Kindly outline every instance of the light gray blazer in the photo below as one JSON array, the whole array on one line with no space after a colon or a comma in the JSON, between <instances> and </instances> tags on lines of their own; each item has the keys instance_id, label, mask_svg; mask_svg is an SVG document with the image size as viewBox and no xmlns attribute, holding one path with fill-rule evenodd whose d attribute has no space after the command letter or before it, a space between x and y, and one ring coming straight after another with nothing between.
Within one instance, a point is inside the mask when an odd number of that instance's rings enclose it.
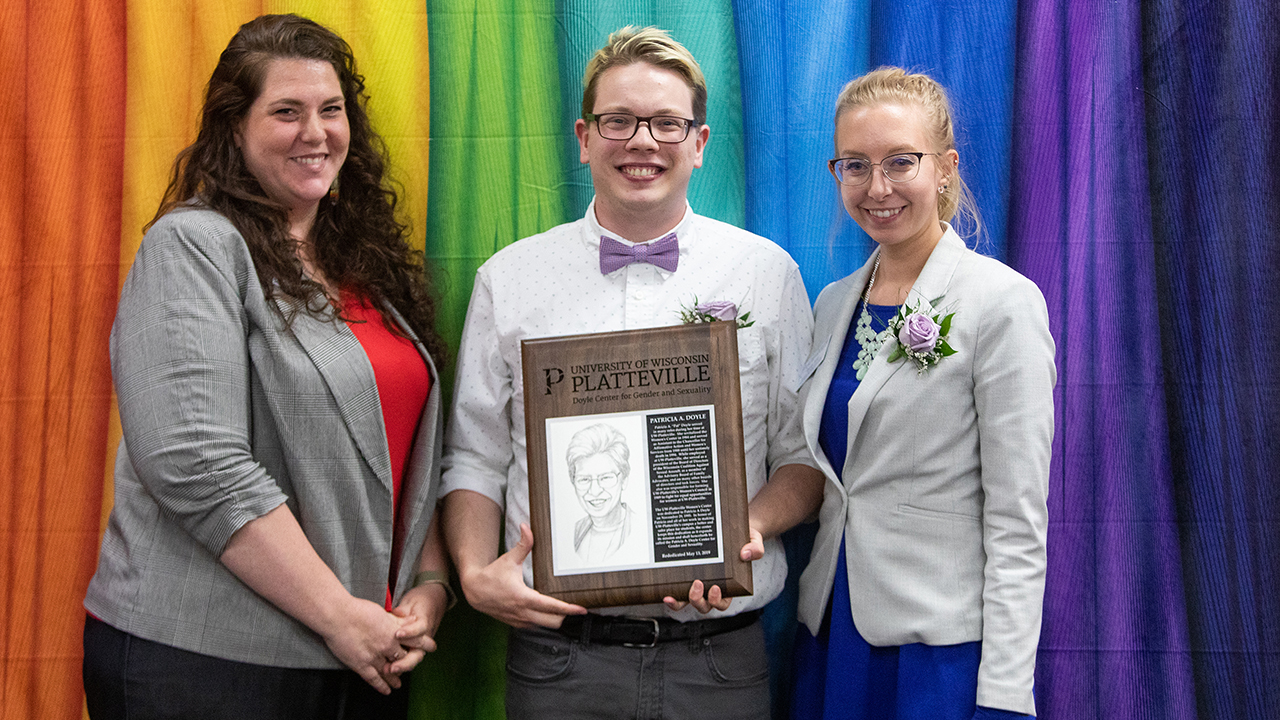
<instances>
[{"instance_id":1,"label":"light gray blazer","mask_svg":"<svg viewBox=\"0 0 1280 720\"><path fill-rule=\"evenodd\" d=\"M802 390L805 436L827 479L812 559L800 580L799 618L816 635L835 581L849 583L853 622L867 642L880 646L920 643L940 645L982 641L977 704L1033 714L1032 684L1041 620L1046 563L1047 488L1053 426L1054 346L1043 296L1033 283L996 260L977 255L948 227L913 286L908 303L938 300L937 309L955 312L948 341L957 352L921 375L909 359L886 362L897 340L885 341L848 405L848 453L841 484L817 441L823 407L854 312L876 256L855 273L825 288L815 304L814 353L823 358ZM848 578L835 578L840 537L845 537Z\"/></svg>"},{"instance_id":2,"label":"light gray blazer","mask_svg":"<svg viewBox=\"0 0 1280 720\"><path fill-rule=\"evenodd\" d=\"M166 215L147 232L123 289L111 337L112 368L123 431L114 474L115 501L84 607L119 630L168 645L221 658L282 667L341 668L318 635L277 609L235 578L218 560L233 532L285 502L312 544L349 592L382 605L392 556L392 471L374 373L365 353L345 323L296 314L291 330L263 293L244 240L225 217L204 209L182 209ZM403 483L399 562L395 572L395 601L410 587L436 502L441 442L441 389L431 358L418 343L433 380Z\"/></svg>"}]
</instances>

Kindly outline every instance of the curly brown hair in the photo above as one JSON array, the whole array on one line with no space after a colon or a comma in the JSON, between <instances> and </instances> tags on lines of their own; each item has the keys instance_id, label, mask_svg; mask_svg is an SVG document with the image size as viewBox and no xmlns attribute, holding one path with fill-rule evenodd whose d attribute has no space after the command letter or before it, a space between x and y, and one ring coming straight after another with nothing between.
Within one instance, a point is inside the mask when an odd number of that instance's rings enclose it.
<instances>
[{"instance_id":1,"label":"curly brown hair","mask_svg":"<svg viewBox=\"0 0 1280 720\"><path fill-rule=\"evenodd\" d=\"M270 298L277 293L299 300L304 312L322 318L331 314L323 287L305 275L290 235L286 208L270 198L247 168L235 140L236 130L262 89L270 62L280 58L320 60L334 67L344 98L350 133L349 151L338 176L339 194L321 200L312 234L315 265L335 287L353 290L369 298L382 314L385 326L402 335L380 300L392 304L438 363L444 365L448 349L435 328L436 301L424 256L408 244L409 227L397 217L398 196L385 175L388 160L384 141L372 128L367 112L368 97L349 45L338 35L311 20L294 15L263 15L241 26L222 53L207 86L197 140L178 155L161 205L148 227L165 214L192 201L226 216L242 235L251 254L262 289Z\"/></svg>"}]
</instances>

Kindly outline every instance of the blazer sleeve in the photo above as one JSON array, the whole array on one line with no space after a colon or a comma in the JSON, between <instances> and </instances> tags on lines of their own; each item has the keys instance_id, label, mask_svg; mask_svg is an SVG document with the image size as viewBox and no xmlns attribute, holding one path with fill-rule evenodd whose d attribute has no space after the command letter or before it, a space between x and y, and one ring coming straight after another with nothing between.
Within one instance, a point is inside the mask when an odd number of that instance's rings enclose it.
<instances>
[{"instance_id":1,"label":"blazer sleeve","mask_svg":"<svg viewBox=\"0 0 1280 720\"><path fill-rule=\"evenodd\" d=\"M977 412L983 500L983 540L986 557L983 591L983 637L977 705L1034 713L1031 691L1041 622L1046 569L1047 495L1053 426L1054 348L1043 296L1032 282L1018 275L1013 283L1002 284L987 294L987 306L979 326L974 359L974 393Z\"/></svg>"},{"instance_id":2,"label":"blazer sleeve","mask_svg":"<svg viewBox=\"0 0 1280 720\"><path fill-rule=\"evenodd\" d=\"M224 217L211 212L193 210L170 213L148 230L124 286L111 336L111 360L125 444L133 471L162 512L217 557L236 530L287 501L277 483L254 458L250 442L252 373L247 340L252 326L245 302L265 306L253 267L241 237Z\"/></svg>"}]
</instances>

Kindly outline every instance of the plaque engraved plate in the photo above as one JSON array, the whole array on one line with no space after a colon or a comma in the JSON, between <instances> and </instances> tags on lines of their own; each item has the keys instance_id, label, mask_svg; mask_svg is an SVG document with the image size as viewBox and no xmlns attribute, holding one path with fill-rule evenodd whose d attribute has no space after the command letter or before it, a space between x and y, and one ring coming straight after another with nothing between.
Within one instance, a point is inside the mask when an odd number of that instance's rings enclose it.
<instances>
[{"instance_id":1,"label":"plaque engraved plate","mask_svg":"<svg viewBox=\"0 0 1280 720\"><path fill-rule=\"evenodd\" d=\"M527 340L522 343L534 579L537 591L589 607L653 603L669 595L685 601L692 580L720 586L725 597L752 593L751 565L737 556L749 537L736 329L734 322L714 322L660 328Z\"/></svg>"}]
</instances>

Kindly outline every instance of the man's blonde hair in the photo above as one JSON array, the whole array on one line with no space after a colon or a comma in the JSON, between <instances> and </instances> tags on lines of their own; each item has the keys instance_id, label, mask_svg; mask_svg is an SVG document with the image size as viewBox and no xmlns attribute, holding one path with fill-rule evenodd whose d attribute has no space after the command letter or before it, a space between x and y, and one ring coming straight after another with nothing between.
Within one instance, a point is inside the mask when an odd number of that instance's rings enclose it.
<instances>
[{"instance_id":1,"label":"man's blonde hair","mask_svg":"<svg viewBox=\"0 0 1280 720\"><path fill-rule=\"evenodd\" d=\"M605 46L596 52L587 65L583 80L584 89L582 105L583 119L593 113L599 76L608 69L643 62L672 71L681 76L692 91L692 105L695 123L700 126L706 122L707 90L705 78L699 65L690 52L665 31L655 27L638 28L634 26L626 26L611 33Z\"/></svg>"}]
</instances>

